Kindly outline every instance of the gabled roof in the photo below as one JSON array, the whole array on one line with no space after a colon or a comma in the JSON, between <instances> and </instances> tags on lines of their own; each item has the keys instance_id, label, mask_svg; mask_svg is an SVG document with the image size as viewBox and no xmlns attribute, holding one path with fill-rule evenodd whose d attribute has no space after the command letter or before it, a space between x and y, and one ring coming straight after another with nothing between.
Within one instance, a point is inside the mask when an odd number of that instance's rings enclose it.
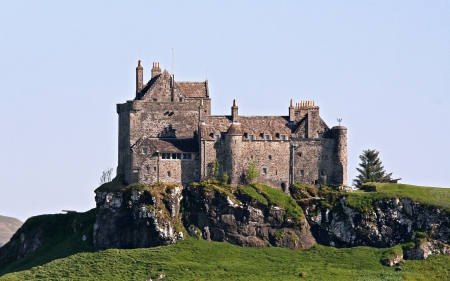
<instances>
[{"instance_id":1,"label":"gabled roof","mask_svg":"<svg viewBox=\"0 0 450 281\"><path fill-rule=\"evenodd\" d=\"M208 85L207 81L201 82L179 82L175 81L175 96L179 97L188 98L195 98L208 97ZM162 74L159 74L152 78L142 89L137 95L136 99L145 99L144 96L149 95L156 90L156 91L161 92L161 90L167 94L165 95L170 95L171 81L172 78L169 73L165 70Z\"/></svg>"}]
</instances>

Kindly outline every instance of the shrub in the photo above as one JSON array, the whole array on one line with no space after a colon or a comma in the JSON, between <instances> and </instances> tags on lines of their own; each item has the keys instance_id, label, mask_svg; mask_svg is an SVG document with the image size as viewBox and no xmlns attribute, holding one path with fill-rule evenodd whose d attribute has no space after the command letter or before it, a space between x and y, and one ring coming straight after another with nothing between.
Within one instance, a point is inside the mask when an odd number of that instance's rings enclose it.
<instances>
[{"instance_id":1,"label":"shrub","mask_svg":"<svg viewBox=\"0 0 450 281\"><path fill-rule=\"evenodd\" d=\"M254 161L250 163L246 174L246 180L248 184L251 184L259 175L259 173L257 169L256 170L256 165L255 161Z\"/></svg>"}]
</instances>

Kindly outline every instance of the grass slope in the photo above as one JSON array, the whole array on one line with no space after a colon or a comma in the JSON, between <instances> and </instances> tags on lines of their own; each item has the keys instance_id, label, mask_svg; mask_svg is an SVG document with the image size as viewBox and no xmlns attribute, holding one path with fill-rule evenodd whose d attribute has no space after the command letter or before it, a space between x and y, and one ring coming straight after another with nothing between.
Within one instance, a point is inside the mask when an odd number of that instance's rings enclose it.
<instances>
[{"instance_id":1,"label":"grass slope","mask_svg":"<svg viewBox=\"0 0 450 281\"><path fill-rule=\"evenodd\" d=\"M267 248L245 248L218 242L210 242L190 238L175 245L143 249L125 250L112 249L90 253L79 253L66 258L58 259L41 266L35 267L29 270L11 273L0 277L0 280L143 280L154 278L159 274L166 274L165 280L299 280L299 274L306 274L305 280L450 280L449 257L445 256L432 256L424 261L408 261L403 265L404 271L397 271L393 268L383 266L379 263L386 250L366 247L359 247L348 249L340 249L323 246L317 246L307 251L293 251L288 249L271 247Z\"/></svg>"},{"instance_id":2,"label":"grass slope","mask_svg":"<svg viewBox=\"0 0 450 281\"><path fill-rule=\"evenodd\" d=\"M438 207L450 212L450 189L446 188L424 187L405 184L374 183L373 183L369 184L376 187L376 191L370 192L359 190L349 194L346 203L347 206L360 211L366 211L371 209L374 202L385 199L400 198L408 198L423 205Z\"/></svg>"},{"instance_id":3,"label":"grass slope","mask_svg":"<svg viewBox=\"0 0 450 281\"><path fill-rule=\"evenodd\" d=\"M15 218L0 215L0 247L8 242L15 232L21 227L23 223L19 220Z\"/></svg>"}]
</instances>

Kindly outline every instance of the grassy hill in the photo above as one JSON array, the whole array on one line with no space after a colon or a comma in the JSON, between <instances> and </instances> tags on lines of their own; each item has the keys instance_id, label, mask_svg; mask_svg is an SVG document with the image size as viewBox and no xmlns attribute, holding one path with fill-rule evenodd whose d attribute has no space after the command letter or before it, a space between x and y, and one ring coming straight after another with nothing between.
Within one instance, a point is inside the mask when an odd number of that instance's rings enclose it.
<instances>
[{"instance_id":1,"label":"grassy hill","mask_svg":"<svg viewBox=\"0 0 450 281\"><path fill-rule=\"evenodd\" d=\"M146 280L150 278L154 278L159 274L166 274L165 280L299 280L302 273L305 280L450 280L449 257L445 256L433 256L424 261L408 261L403 265L404 271L397 271L393 268L382 266L380 260L387 250L365 247L359 247L347 249L338 249L331 247L317 246L307 251L293 251L288 249L271 247L267 248L246 248L218 242L210 242L190 238L175 245L143 249L123 250L112 249L86 253L80 253L23 271L10 273L0 277L0 280Z\"/></svg>"},{"instance_id":2,"label":"grassy hill","mask_svg":"<svg viewBox=\"0 0 450 281\"><path fill-rule=\"evenodd\" d=\"M15 218L4 216L0 216L0 247L7 243L16 231L21 227L23 223L19 220Z\"/></svg>"},{"instance_id":3,"label":"grassy hill","mask_svg":"<svg viewBox=\"0 0 450 281\"><path fill-rule=\"evenodd\" d=\"M450 280L450 256L430 256L427 260L419 261L406 260L402 271L396 271L394 267L383 266L380 261L394 251L398 251L402 245L387 249L364 247L346 248L342 249L318 245L306 251L295 251L284 248L273 247L261 248L246 248L218 242L209 242L190 237L173 245L152 248L121 250L117 249L101 250L88 245L92 242L92 226L95 219L95 210L82 214L70 214L48 215L33 217L24 224L23 229L30 229L41 227L46 238L42 246L24 259L16 260L0 261L0 280L147 280L163 273L166 277L164 280L344 280ZM450 210L450 189L422 187L402 184L376 184L373 192L358 191L348 195L347 205L363 210L372 206L371 202L382 199L399 198L409 198L422 204L438 206ZM255 193L254 197L264 200L260 193ZM86 241L82 241L83 234L89 237ZM314 197L316 190L309 190Z\"/></svg>"}]
</instances>

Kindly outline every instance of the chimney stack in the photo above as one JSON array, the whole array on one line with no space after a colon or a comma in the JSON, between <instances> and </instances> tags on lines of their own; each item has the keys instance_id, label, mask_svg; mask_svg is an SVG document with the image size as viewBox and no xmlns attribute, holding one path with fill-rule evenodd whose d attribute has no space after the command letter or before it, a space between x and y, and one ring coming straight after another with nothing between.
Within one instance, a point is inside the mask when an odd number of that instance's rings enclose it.
<instances>
[{"instance_id":1,"label":"chimney stack","mask_svg":"<svg viewBox=\"0 0 450 281\"><path fill-rule=\"evenodd\" d=\"M231 107L232 115L232 122L234 123L238 123L238 106L236 105L236 101L234 98L233 102L233 106Z\"/></svg>"},{"instance_id":2,"label":"chimney stack","mask_svg":"<svg viewBox=\"0 0 450 281\"><path fill-rule=\"evenodd\" d=\"M153 66L151 72L151 78L153 78L158 75L161 74L161 70L159 62L153 62Z\"/></svg>"},{"instance_id":3,"label":"chimney stack","mask_svg":"<svg viewBox=\"0 0 450 281\"><path fill-rule=\"evenodd\" d=\"M143 85L143 67L141 65L141 60L138 61L138 66L136 68L136 94L142 89Z\"/></svg>"}]
</instances>

